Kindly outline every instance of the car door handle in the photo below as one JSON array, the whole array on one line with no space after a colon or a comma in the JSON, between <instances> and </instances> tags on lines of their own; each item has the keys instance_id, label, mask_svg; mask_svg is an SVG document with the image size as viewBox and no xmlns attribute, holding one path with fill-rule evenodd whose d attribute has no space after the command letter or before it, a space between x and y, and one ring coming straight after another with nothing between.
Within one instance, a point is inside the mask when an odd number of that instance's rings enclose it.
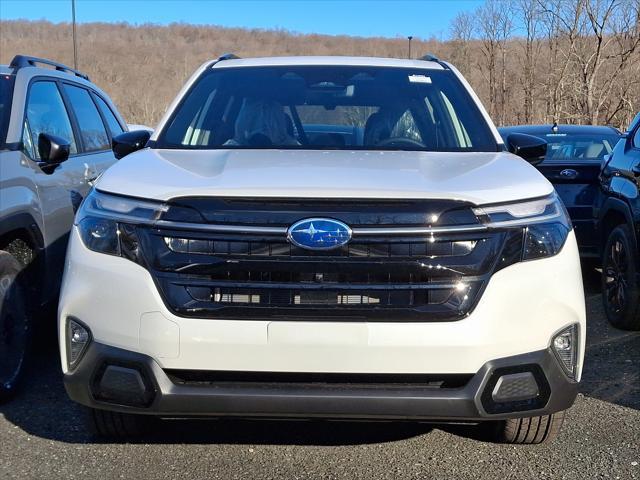
<instances>
[{"instance_id":1,"label":"car door handle","mask_svg":"<svg viewBox=\"0 0 640 480\"><path fill-rule=\"evenodd\" d=\"M577 178L578 176L578 172L574 169L563 169L559 174L560 178L572 180Z\"/></svg>"},{"instance_id":2,"label":"car door handle","mask_svg":"<svg viewBox=\"0 0 640 480\"><path fill-rule=\"evenodd\" d=\"M95 182L99 177L100 175L95 169L90 167L87 163L84 164L85 168L84 175L85 182L91 186L93 186Z\"/></svg>"},{"instance_id":3,"label":"car door handle","mask_svg":"<svg viewBox=\"0 0 640 480\"><path fill-rule=\"evenodd\" d=\"M96 181L99 179L100 175L101 174L95 174L94 176L90 176L86 177L85 178L87 184L92 187L94 186Z\"/></svg>"}]
</instances>

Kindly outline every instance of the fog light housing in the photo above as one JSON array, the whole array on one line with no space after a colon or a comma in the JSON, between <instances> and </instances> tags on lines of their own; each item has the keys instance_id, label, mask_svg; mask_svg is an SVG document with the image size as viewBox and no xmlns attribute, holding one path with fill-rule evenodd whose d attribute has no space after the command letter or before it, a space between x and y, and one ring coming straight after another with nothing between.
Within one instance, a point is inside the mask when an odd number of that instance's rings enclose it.
<instances>
[{"instance_id":1,"label":"fog light housing","mask_svg":"<svg viewBox=\"0 0 640 480\"><path fill-rule=\"evenodd\" d=\"M508 374L500 376L492 392L492 398L495 403L514 402L535 399L539 394L539 389L532 371Z\"/></svg>"},{"instance_id":2,"label":"fog light housing","mask_svg":"<svg viewBox=\"0 0 640 480\"><path fill-rule=\"evenodd\" d=\"M150 406L154 399L156 391L145 368L141 365L118 362L111 363L107 361L97 370L91 385L91 389L94 399L100 402L141 408Z\"/></svg>"},{"instance_id":3,"label":"fog light housing","mask_svg":"<svg viewBox=\"0 0 640 480\"><path fill-rule=\"evenodd\" d=\"M492 371L481 395L482 405L487 414L499 414L529 411L544 408L548 402L551 394L551 388L543 370L539 364L524 364L512 366L500 367Z\"/></svg>"},{"instance_id":4,"label":"fog light housing","mask_svg":"<svg viewBox=\"0 0 640 480\"><path fill-rule=\"evenodd\" d=\"M567 375L572 379L576 379L577 369L577 362L579 345L578 344L578 325L574 324L564 329L555 335L553 338L551 346L560 364Z\"/></svg>"},{"instance_id":5,"label":"fog light housing","mask_svg":"<svg viewBox=\"0 0 640 480\"><path fill-rule=\"evenodd\" d=\"M76 319L69 318L67 321L67 361L70 370L78 364L85 352L91 340L91 334L89 329Z\"/></svg>"}]
</instances>

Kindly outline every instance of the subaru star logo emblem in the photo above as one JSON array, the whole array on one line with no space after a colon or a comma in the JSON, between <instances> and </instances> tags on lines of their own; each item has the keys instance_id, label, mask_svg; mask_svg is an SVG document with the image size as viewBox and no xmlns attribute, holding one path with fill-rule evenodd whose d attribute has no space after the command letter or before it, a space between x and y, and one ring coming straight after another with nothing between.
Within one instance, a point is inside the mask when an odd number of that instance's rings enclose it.
<instances>
[{"instance_id":1,"label":"subaru star logo emblem","mask_svg":"<svg viewBox=\"0 0 640 480\"><path fill-rule=\"evenodd\" d=\"M336 248L346 244L351 239L352 233L350 227L340 221L322 218L311 218L302 220L295 223L288 230L288 238L290 242L299 247L311 250L326 250Z\"/></svg>"}]
</instances>

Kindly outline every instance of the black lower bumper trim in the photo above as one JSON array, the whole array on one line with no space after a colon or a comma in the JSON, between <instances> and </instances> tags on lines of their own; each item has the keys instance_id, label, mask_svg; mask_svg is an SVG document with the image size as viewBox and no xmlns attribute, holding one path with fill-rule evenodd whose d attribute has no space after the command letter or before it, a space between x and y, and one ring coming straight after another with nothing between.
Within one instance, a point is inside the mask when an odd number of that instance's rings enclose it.
<instances>
[{"instance_id":1,"label":"black lower bumper trim","mask_svg":"<svg viewBox=\"0 0 640 480\"><path fill-rule=\"evenodd\" d=\"M167 417L206 416L258 416L271 417L377 419L406 419L444 421L477 421L543 415L566 409L573 405L579 386L565 375L550 349L489 361L463 387L445 388L422 387L412 384L402 388L397 385L373 384L315 384L235 382L230 381L200 385L177 383L149 356L93 342L78 367L64 376L65 389L73 400L90 407L109 410L157 415ZM96 386L96 376L110 364L137 368L149 381L150 396L153 400L148 407L136 407L106 402L92 391L92 385ZM514 402L511 409L509 404L491 405L487 399L495 385L496 373L526 370L531 367L540 384L540 397L530 402Z\"/></svg>"}]
</instances>

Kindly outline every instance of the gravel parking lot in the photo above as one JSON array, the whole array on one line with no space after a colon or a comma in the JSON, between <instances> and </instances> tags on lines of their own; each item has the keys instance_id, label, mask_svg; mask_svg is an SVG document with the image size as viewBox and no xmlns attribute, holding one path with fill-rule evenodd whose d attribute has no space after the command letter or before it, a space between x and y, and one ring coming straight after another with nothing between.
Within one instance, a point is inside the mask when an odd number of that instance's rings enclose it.
<instances>
[{"instance_id":1,"label":"gravel parking lot","mask_svg":"<svg viewBox=\"0 0 640 480\"><path fill-rule=\"evenodd\" d=\"M556 442L549 445L529 447L495 445L474 439L478 430L468 427L419 425L407 423L289 422L257 421L165 421L154 435L134 444L97 443L82 429L80 409L68 400L63 389L55 347L46 348L35 359L32 377L24 392L14 401L0 407L0 478L142 478L219 478L223 479L280 478L416 478L460 479L601 478L624 479L640 478L640 334L611 330L603 316L595 276L586 277L588 320L588 349L582 392L568 416L564 431Z\"/></svg>"}]
</instances>

